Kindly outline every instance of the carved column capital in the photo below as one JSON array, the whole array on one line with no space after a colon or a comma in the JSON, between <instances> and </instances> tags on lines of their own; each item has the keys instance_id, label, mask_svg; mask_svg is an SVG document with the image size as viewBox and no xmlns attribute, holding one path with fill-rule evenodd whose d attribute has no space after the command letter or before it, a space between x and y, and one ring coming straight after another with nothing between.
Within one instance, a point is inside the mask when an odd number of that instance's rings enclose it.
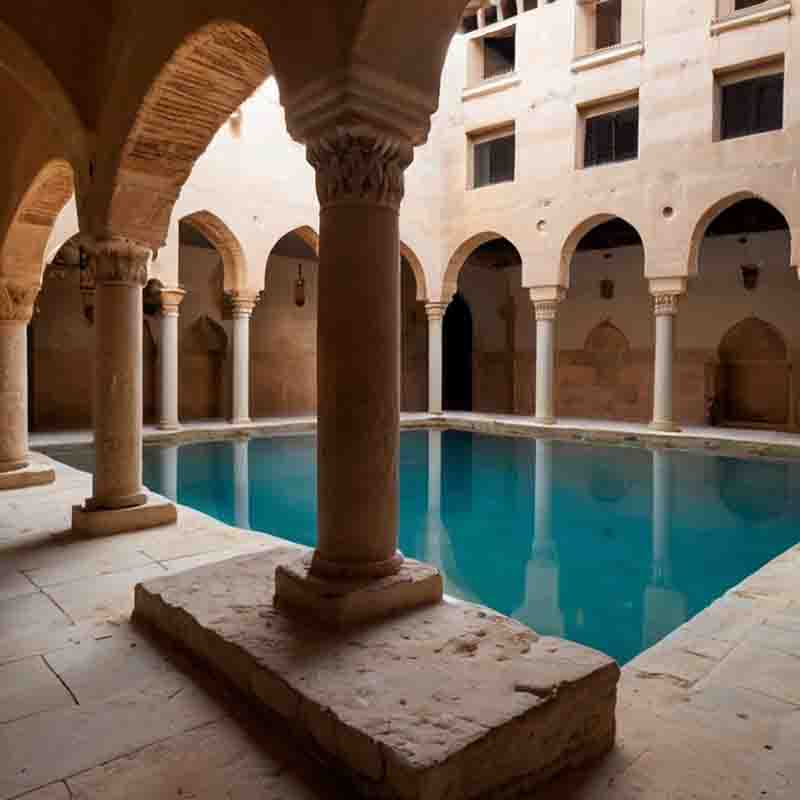
<instances>
[{"instance_id":1,"label":"carved column capital","mask_svg":"<svg viewBox=\"0 0 800 800\"><path fill-rule=\"evenodd\" d=\"M316 171L316 182L318 197L322 208L339 205L377 205L399 210L404 194L404 172L413 159L413 148L410 142L378 132L371 128L357 126L352 128L338 127L333 133L322 135L307 144L307 159Z\"/></svg>"},{"instance_id":2,"label":"carved column capital","mask_svg":"<svg viewBox=\"0 0 800 800\"><path fill-rule=\"evenodd\" d=\"M534 301L534 309L536 321L553 321L556 319L559 303L562 301L552 299L546 300Z\"/></svg>"},{"instance_id":3,"label":"carved column capital","mask_svg":"<svg viewBox=\"0 0 800 800\"><path fill-rule=\"evenodd\" d=\"M258 301L259 297L259 292L245 291L243 292L237 292L229 294L229 300L231 307L233 318L251 316Z\"/></svg>"},{"instance_id":4,"label":"carved column capital","mask_svg":"<svg viewBox=\"0 0 800 800\"><path fill-rule=\"evenodd\" d=\"M160 290L161 308L161 314L164 316L178 316L180 305L186 294L185 291L177 287L166 287Z\"/></svg>"},{"instance_id":5,"label":"carved column capital","mask_svg":"<svg viewBox=\"0 0 800 800\"><path fill-rule=\"evenodd\" d=\"M92 253L93 267L98 284L119 284L142 287L147 283L148 266L152 251L147 247L131 240L120 237L114 237L103 240L96 240L92 246Z\"/></svg>"},{"instance_id":6,"label":"carved column capital","mask_svg":"<svg viewBox=\"0 0 800 800\"><path fill-rule=\"evenodd\" d=\"M442 321L449 306L449 302L435 302L425 304L425 309L427 317L430 321Z\"/></svg>"},{"instance_id":7,"label":"carved column capital","mask_svg":"<svg viewBox=\"0 0 800 800\"><path fill-rule=\"evenodd\" d=\"M674 316L677 314L680 297L680 294L674 293L659 293L653 295L655 316Z\"/></svg>"},{"instance_id":8,"label":"carved column capital","mask_svg":"<svg viewBox=\"0 0 800 800\"><path fill-rule=\"evenodd\" d=\"M28 323L32 317L36 299L40 290L40 286L28 286L0 279L0 322L17 322Z\"/></svg>"}]
</instances>

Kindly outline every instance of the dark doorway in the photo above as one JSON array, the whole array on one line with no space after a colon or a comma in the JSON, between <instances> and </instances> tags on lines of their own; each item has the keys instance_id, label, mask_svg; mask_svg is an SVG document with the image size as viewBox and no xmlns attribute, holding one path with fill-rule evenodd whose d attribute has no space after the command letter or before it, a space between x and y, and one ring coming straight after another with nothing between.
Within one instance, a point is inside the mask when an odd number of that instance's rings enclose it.
<instances>
[{"instance_id":1,"label":"dark doorway","mask_svg":"<svg viewBox=\"0 0 800 800\"><path fill-rule=\"evenodd\" d=\"M473 332L472 314L468 305L461 294L457 293L450 304L444 318L443 337L443 404L445 410L471 411L473 406L472 399L472 378Z\"/></svg>"}]
</instances>

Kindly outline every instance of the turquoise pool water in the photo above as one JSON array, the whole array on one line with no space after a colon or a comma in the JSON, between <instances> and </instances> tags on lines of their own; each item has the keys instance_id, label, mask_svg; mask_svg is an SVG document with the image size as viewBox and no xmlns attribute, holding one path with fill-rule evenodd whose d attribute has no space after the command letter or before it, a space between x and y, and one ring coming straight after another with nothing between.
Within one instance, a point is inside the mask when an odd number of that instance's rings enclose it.
<instances>
[{"instance_id":1,"label":"turquoise pool water","mask_svg":"<svg viewBox=\"0 0 800 800\"><path fill-rule=\"evenodd\" d=\"M484 604L521 620L541 633L563 636L597 648L625 663L800 539L800 463L744 460L675 452L484 436L465 433L414 431L402 435L400 547L407 555L438 564L445 574L447 593ZM313 546L315 535L315 439L304 435L145 449L145 482L149 487L224 521Z\"/></svg>"}]
</instances>

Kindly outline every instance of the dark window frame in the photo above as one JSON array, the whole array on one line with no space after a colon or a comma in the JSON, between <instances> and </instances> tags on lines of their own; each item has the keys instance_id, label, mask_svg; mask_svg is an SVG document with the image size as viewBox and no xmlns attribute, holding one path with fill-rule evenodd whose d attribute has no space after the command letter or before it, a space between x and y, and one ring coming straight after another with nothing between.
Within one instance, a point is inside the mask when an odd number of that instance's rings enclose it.
<instances>
[{"instance_id":1,"label":"dark window frame","mask_svg":"<svg viewBox=\"0 0 800 800\"><path fill-rule=\"evenodd\" d=\"M481 37L481 53L482 59L481 72L482 80L493 80L515 74L517 68L516 35L516 24L495 33ZM495 43L503 43L506 40L511 40L511 60L509 68L498 68L490 72L490 51L493 47L497 48L499 55L503 48ZM495 63L499 65L499 58Z\"/></svg>"},{"instance_id":2,"label":"dark window frame","mask_svg":"<svg viewBox=\"0 0 800 800\"><path fill-rule=\"evenodd\" d=\"M721 141L731 140L759 134L783 130L785 121L785 73L781 71L724 83L720 88L720 106L719 137ZM770 92L778 95L777 102L773 105L768 105Z\"/></svg>"},{"instance_id":3,"label":"dark window frame","mask_svg":"<svg viewBox=\"0 0 800 800\"><path fill-rule=\"evenodd\" d=\"M636 160L639 156L639 103L616 110L592 115L584 119L583 168L588 168ZM635 125L635 130L632 148L624 142L624 133L621 129L623 125L631 123L626 117L632 117Z\"/></svg>"},{"instance_id":4,"label":"dark window frame","mask_svg":"<svg viewBox=\"0 0 800 800\"><path fill-rule=\"evenodd\" d=\"M482 138L472 143L472 172L471 189L478 189L500 184L514 182L516 178L516 132L512 129L486 138ZM492 146L496 146L511 142L510 154L511 152L510 165L502 160L507 157L508 151L504 156L503 152L492 152ZM484 165L480 163L484 152L489 161Z\"/></svg>"}]
</instances>

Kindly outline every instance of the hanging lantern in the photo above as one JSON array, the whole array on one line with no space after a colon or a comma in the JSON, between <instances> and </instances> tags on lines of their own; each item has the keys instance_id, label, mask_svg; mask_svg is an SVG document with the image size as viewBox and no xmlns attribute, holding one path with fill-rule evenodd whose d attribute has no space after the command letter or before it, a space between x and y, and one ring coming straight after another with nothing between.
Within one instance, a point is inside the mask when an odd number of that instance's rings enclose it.
<instances>
[{"instance_id":1,"label":"hanging lantern","mask_svg":"<svg viewBox=\"0 0 800 800\"><path fill-rule=\"evenodd\" d=\"M296 307L301 308L305 306L306 300L305 281L302 270L302 264L298 264L298 277L295 283L294 299Z\"/></svg>"}]
</instances>

